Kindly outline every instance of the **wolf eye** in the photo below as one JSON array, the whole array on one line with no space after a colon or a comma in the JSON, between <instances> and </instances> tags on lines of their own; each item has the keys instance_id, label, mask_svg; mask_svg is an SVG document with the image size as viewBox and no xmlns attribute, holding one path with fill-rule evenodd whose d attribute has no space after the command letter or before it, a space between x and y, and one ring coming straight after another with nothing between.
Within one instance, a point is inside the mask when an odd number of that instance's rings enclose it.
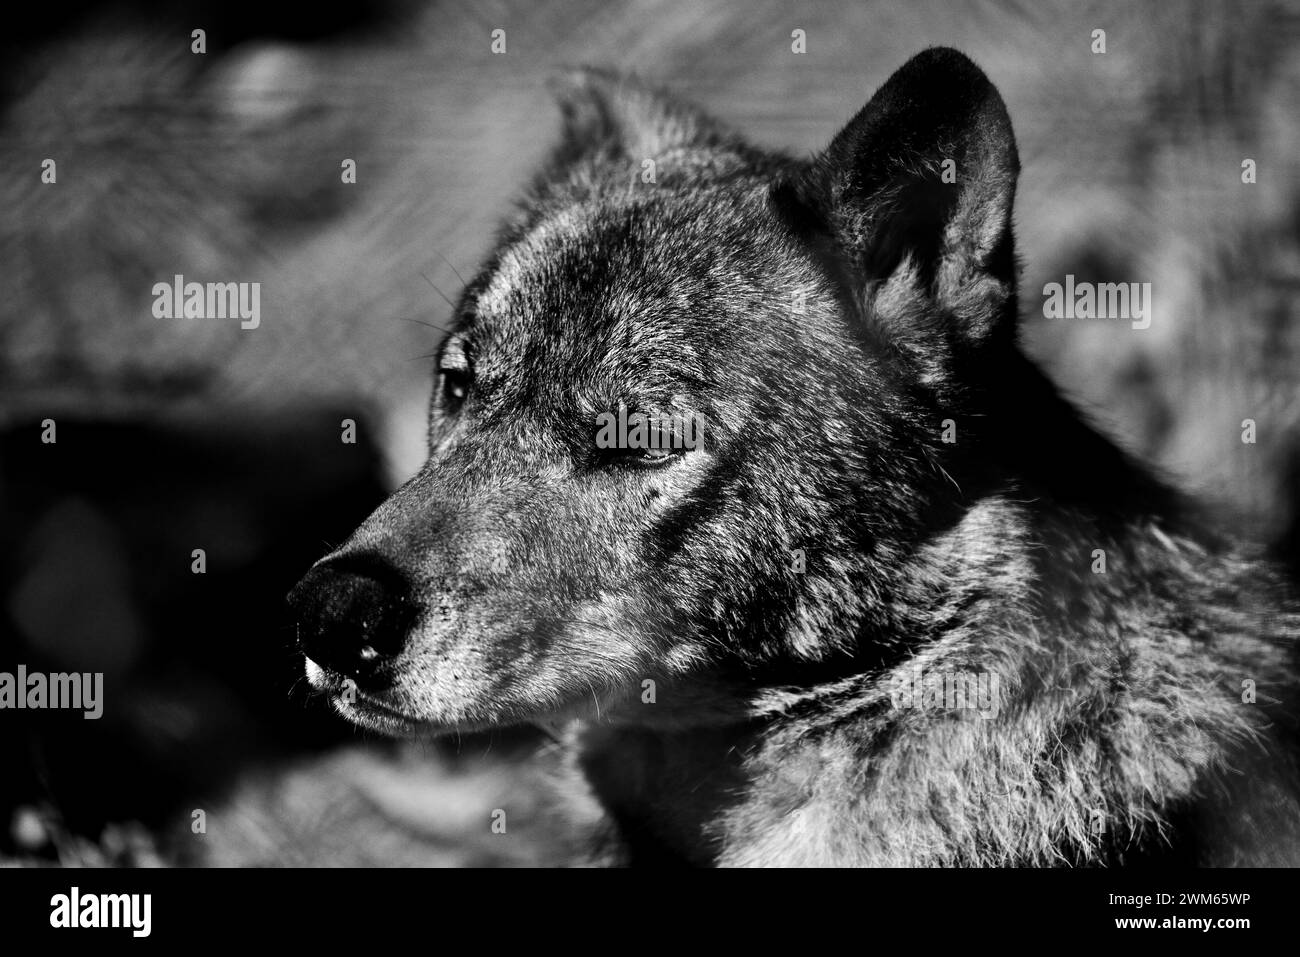
<instances>
[{"instance_id":1,"label":"wolf eye","mask_svg":"<svg viewBox=\"0 0 1300 957\"><path fill-rule=\"evenodd\" d=\"M630 449L625 451L621 458L622 464L642 468L653 468L668 464L680 455L683 450L667 449L650 449L642 450Z\"/></svg>"},{"instance_id":2,"label":"wolf eye","mask_svg":"<svg viewBox=\"0 0 1300 957\"><path fill-rule=\"evenodd\" d=\"M682 458L689 449L678 437L675 441L672 430L656 428L653 437L641 430L621 435L615 431L615 417L610 415L608 429L597 434L596 449L606 465L620 468L653 469L665 466Z\"/></svg>"},{"instance_id":3,"label":"wolf eye","mask_svg":"<svg viewBox=\"0 0 1300 957\"><path fill-rule=\"evenodd\" d=\"M601 449L605 463L612 467L644 470L661 468L677 460L683 455L685 450L673 449Z\"/></svg>"},{"instance_id":4,"label":"wolf eye","mask_svg":"<svg viewBox=\"0 0 1300 957\"><path fill-rule=\"evenodd\" d=\"M444 402L448 407L454 409L459 407L467 397L471 382L471 377L467 369L460 368L441 368L440 372L442 379L442 391Z\"/></svg>"}]
</instances>

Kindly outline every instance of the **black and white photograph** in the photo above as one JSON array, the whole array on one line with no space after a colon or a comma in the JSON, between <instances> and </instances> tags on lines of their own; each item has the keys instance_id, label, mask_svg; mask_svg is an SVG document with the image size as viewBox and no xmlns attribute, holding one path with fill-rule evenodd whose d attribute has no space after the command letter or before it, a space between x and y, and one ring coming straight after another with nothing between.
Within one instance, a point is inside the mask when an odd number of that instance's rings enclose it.
<instances>
[{"instance_id":1,"label":"black and white photograph","mask_svg":"<svg viewBox=\"0 0 1300 957\"><path fill-rule=\"evenodd\" d=\"M40 881L40 908L4 920L89 941L148 937L162 901L113 888L167 888L162 873L210 871L221 894L263 869L331 870L414 887L397 869L891 869L899 880L1051 884L1081 870L1110 874L1078 903L1110 940L1160 927L1244 943L1267 924L1230 875L1277 881L1300 860L1300 5L1292 0L1139 1L360 0L350 3L80 0L7 13L0 71L0 864L13 888Z\"/></svg>"}]
</instances>

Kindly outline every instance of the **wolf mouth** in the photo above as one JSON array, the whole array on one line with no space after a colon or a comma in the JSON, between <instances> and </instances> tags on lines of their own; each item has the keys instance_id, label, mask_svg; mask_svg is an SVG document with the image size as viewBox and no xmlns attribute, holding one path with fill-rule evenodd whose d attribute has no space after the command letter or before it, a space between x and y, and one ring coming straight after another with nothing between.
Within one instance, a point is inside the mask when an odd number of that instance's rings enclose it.
<instances>
[{"instance_id":1,"label":"wolf mouth","mask_svg":"<svg viewBox=\"0 0 1300 957\"><path fill-rule=\"evenodd\" d=\"M312 687L329 698L332 707L343 717L360 726L390 734L411 734L426 726L426 722L372 695L362 691L345 676L317 663L309 658L304 658L308 680Z\"/></svg>"},{"instance_id":2,"label":"wolf mouth","mask_svg":"<svg viewBox=\"0 0 1300 957\"><path fill-rule=\"evenodd\" d=\"M395 736L410 736L424 730L432 730L433 726L369 697L357 693L355 700L348 701L339 689L330 695L331 706L343 717L361 727Z\"/></svg>"}]
</instances>

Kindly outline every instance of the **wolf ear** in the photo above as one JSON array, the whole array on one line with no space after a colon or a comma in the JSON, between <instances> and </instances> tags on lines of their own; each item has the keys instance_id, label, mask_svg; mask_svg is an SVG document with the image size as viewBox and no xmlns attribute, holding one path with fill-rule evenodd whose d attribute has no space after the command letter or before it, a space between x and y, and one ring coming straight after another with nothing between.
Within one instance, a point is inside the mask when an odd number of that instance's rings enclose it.
<instances>
[{"instance_id":1,"label":"wolf ear","mask_svg":"<svg viewBox=\"0 0 1300 957\"><path fill-rule=\"evenodd\" d=\"M599 154L612 158L630 158L637 160L657 157L678 148L720 146L730 140L717 123L701 111L633 78L594 68L577 68L566 72L549 83L563 114L563 136L556 160L561 163Z\"/></svg>"},{"instance_id":2,"label":"wolf ear","mask_svg":"<svg viewBox=\"0 0 1300 957\"><path fill-rule=\"evenodd\" d=\"M775 187L774 197L801 231L813 231L829 239L835 266L864 313L886 323L891 338L905 349L933 360L946 347L975 346L1014 334L1015 268L1011 215L1019 164L1009 117L1001 97L984 73L964 55L952 49L933 48L920 53L898 70L804 172Z\"/></svg>"}]
</instances>

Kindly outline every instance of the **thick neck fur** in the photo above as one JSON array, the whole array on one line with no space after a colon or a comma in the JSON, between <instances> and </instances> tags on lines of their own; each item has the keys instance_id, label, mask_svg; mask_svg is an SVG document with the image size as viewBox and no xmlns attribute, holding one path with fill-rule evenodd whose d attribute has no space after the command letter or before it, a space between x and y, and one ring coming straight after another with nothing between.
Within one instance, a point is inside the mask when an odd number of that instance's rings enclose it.
<instances>
[{"instance_id":1,"label":"thick neck fur","mask_svg":"<svg viewBox=\"0 0 1300 957\"><path fill-rule=\"evenodd\" d=\"M586 728L579 760L618 826L631 863L882 866L1109 864L1156 860L1230 864L1300 863L1300 808L1293 719L1296 618L1267 565L1197 534L1164 492L1072 414L1040 441L1007 445L1067 458L1052 465L1056 486L1039 479L1046 469L1016 462L1019 481L991 489L912 555L894 611L907 652L879 666L802 684L746 688L746 718L686 729L617 725ZM898 699L897 689L914 681L920 675L977 675L998 691L995 715ZM1055 417L1045 393L1028 418Z\"/></svg>"}]
</instances>

